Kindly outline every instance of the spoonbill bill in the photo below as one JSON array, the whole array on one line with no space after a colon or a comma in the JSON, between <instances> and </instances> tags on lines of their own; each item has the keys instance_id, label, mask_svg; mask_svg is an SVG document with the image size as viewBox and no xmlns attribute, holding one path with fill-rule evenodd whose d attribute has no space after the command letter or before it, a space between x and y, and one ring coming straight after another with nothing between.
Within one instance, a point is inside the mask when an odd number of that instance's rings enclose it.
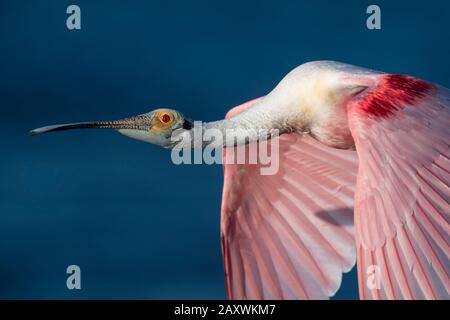
<instances>
[{"instance_id":1,"label":"spoonbill bill","mask_svg":"<svg viewBox=\"0 0 450 320\"><path fill-rule=\"evenodd\" d=\"M279 170L274 175L261 175L257 165L225 163L221 218L221 237L227 293L229 299L326 299L334 295L340 286L343 274L357 265L360 299L449 299L450 282L449 278L450 152L450 91L440 85L406 75L383 73L332 61L308 62L294 69L267 95L231 109L224 120L200 124L203 129L214 129L226 135L229 130L237 132L238 140L214 140L225 152L238 147L278 140L279 144ZM170 109L158 109L147 113L118 121L90 122L50 126L32 130L32 135L53 131L81 128L110 128L130 137L169 148L186 137L191 139L190 147L205 148L205 143L196 144L192 134L196 126L181 113ZM279 136L254 134L260 130L278 130Z\"/></svg>"}]
</instances>

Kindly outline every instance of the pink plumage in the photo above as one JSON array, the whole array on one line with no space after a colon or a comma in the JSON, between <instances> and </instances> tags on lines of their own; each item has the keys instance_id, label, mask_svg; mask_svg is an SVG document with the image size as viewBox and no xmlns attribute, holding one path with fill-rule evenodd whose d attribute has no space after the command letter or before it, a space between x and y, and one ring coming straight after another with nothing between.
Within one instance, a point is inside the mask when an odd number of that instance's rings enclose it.
<instances>
[{"instance_id":1,"label":"pink plumage","mask_svg":"<svg viewBox=\"0 0 450 320\"><path fill-rule=\"evenodd\" d=\"M367 114L368 116L377 118L384 117L384 118L395 115L397 111L408 105L412 105L423 97L433 89L433 85L425 81L405 75L395 74L390 74L380 77L377 87L370 91L363 94L358 102L359 110Z\"/></svg>"},{"instance_id":2,"label":"pink plumage","mask_svg":"<svg viewBox=\"0 0 450 320\"><path fill-rule=\"evenodd\" d=\"M342 106L357 151L336 149L325 145L309 135L295 132L280 136L280 172L273 176L260 176L257 165L224 164L224 184L222 206L221 235L228 297L234 299L325 299L334 295L340 286L342 274L354 266L356 249L357 257L359 290L361 299L448 299L450 290L449 269L450 160L449 141L450 135L449 90L409 76L347 71L341 77L344 84L367 85L366 90L342 99ZM230 110L227 117L231 117L255 105L258 100L254 100Z\"/></svg>"},{"instance_id":3,"label":"pink plumage","mask_svg":"<svg viewBox=\"0 0 450 320\"><path fill-rule=\"evenodd\" d=\"M450 176L450 156L449 145L450 129L448 103L450 96L446 89L436 87L434 91L428 90L433 87L429 84L426 91L407 101L402 107L400 115L383 121L368 119L365 115L358 112L360 106L357 102L349 104L349 124L356 143L360 162L355 203L355 219L358 260L359 285L361 298L396 299L449 299L450 280L448 275L450 250L448 245L450 228L449 224ZM363 278L369 265L380 266L381 288L369 290Z\"/></svg>"}]
</instances>

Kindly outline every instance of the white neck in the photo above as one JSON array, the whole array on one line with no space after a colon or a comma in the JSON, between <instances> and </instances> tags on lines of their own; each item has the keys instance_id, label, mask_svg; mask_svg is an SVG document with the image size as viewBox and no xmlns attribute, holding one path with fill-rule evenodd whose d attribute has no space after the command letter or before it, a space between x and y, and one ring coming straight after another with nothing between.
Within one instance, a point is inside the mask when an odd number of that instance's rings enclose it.
<instances>
[{"instance_id":1,"label":"white neck","mask_svg":"<svg viewBox=\"0 0 450 320\"><path fill-rule=\"evenodd\" d=\"M294 129L291 124L293 119L292 114L285 106L280 106L277 102L278 99L274 99L269 95L257 102L256 104L231 118L207 123L203 124L203 140L202 147L208 146L217 147L221 146L226 147L237 146L257 141L269 139L280 134L293 131ZM210 136L212 135L217 136L218 133L222 138L213 142L203 141L206 140L211 141ZM299 122L295 120L295 131L299 128Z\"/></svg>"}]
</instances>

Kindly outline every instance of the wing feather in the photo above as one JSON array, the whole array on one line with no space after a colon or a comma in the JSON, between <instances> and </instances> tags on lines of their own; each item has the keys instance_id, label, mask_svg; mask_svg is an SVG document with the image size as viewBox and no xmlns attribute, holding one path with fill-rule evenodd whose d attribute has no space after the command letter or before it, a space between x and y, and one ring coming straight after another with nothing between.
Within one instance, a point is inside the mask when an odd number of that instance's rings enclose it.
<instances>
[{"instance_id":1,"label":"wing feather","mask_svg":"<svg viewBox=\"0 0 450 320\"><path fill-rule=\"evenodd\" d=\"M360 295L362 299L449 299L450 283L448 272L450 267L449 256L450 185L449 162L450 123L449 90L426 83L421 88L432 88L424 94L417 92L408 92L409 88L396 88L396 92L408 97L406 104L397 106L391 116L381 117L374 117L364 112L364 98L351 100L347 107L349 123L359 157L359 168L355 204L355 221L358 262L358 276ZM374 275L379 284L371 282ZM410 78L404 79L414 79L416 85L421 80ZM369 90L368 95L374 94ZM376 269L376 273L370 272Z\"/></svg>"},{"instance_id":2,"label":"wing feather","mask_svg":"<svg viewBox=\"0 0 450 320\"><path fill-rule=\"evenodd\" d=\"M224 185L222 207L221 233L228 298L236 299L325 299L335 294L340 285L343 272L347 272L354 266L356 258L353 223L353 196L356 182L357 162L356 152L334 149L324 146L309 136L294 133L277 137L280 147L280 168L277 174L270 176L260 175L260 165L224 164ZM246 108L256 101L253 101L230 111L229 116Z\"/></svg>"}]
</instances>

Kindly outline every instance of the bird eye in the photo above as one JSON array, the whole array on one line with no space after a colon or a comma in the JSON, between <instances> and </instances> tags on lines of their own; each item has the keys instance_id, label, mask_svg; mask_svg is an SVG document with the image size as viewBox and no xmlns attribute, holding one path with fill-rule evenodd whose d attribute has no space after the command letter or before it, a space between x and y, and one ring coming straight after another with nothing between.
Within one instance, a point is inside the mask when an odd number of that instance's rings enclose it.
<instances>
[{"instance_id":1,"label":"bird eye","mask_svg":"<svg viewBox=\"0 0 450 320\"><path fill-rule=\"evenodd\" d=\"M172 119L170 115L166 113L165 113L161 115L160 119L163 123L167 124L171 122Z\"/></svg>"}]
</instances>

